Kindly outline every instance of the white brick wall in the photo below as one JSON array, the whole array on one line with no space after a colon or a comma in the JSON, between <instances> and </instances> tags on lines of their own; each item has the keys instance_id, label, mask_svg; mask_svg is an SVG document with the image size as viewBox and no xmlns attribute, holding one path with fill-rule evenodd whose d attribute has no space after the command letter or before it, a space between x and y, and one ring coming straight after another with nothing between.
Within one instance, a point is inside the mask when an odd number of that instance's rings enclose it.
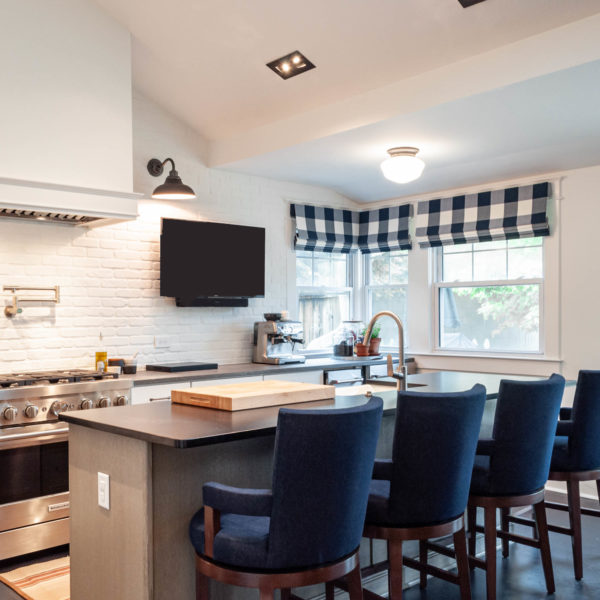
<instances>
[{"instance_id":1,"label":"white brick wall","mask_svg":"<svg viewBox=\"0 0 600 600\"><path fill-rule=\"evenodd\" d=\"M140 202L140 217L135 221L114 226L89 229L42 223L0 221L0 285L62 286L60 305L24 306L23 313L10 320L0 312L0 372L93 366L95 350L107 349L109 356L130 356L137 350L140 362L195 360L214 360L222 364L244 362L250 360L253 322L262 318L262 312L286 309L295 312L294 260L288 202L293 201L341 206L353 204L336 193L319 188L241 175L203 167L207 144L181 123L138 94L134 98L134 186L136 191L148 194L160 181L148 175L145 166L148 159L172 157L183 180L194 188L198 197L195 202L167 203L150 200ZM249 300L249 308L176 308L173 299L159 297L159 229L161 216L177 217L266 227L266 294L264 299ZM155 348L155 335L169 340L169 348Z\"/></svg>"}]
</instances>

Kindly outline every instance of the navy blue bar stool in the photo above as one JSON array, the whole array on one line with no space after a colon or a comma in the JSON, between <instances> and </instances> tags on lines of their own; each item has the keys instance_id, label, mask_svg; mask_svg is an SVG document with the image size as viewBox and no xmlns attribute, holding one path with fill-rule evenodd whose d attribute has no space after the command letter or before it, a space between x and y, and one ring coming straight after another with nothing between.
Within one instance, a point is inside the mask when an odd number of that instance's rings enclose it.
<instances>
[{"instance_id":1,"label":"navy blue bar stool","mask_svg":"<svg viewBox=\"0 0 600 600\"><path fill-rule=\"evenodd\" d=\"M283 599L290 598L291 588L324 582L347 576L353 600L363 600L358 555L382 413L382 399L372 398L365 404L347 409L301 410L280 408L275 443L272 490L243 489L212 483L203 485L204 507L193 516L190 525L190 538L196 552L197 599L207 600L208 596L209 578L233 585L259 588L261 600L273 599L275 589L281 589Z\"/></svg>"},{"instance_id":2,"label":"navy blue bar stool","mask_svg":"<svg viewBox=\"0 0 600 600\"><path fill-rule=\"evenodd\" d=\"M560 408L560 421L558 421L550 469L549 480L566 481L567 488L568 504L546 502L547 508L569 511L570 528L549 524L549 530L571 536L575 578L579 581L583 576L581 515L600 516L600 512L596 509L581 508L579 481L595 480L600 500L600 371L580 370L572 408Z\"/></svg>"},{"instance_id":3,"label":"navy blue bar stool","mask_svg":"<svg viewBox=\"0 0 600 600\"><path fill-rule=\"evenodd\" d=\"M506 380L501 381L497 400L492 439L481 439L478 444L468 505L470 566L486 569L487 600L496 600L496 537L502 538L503 556L508 556L508 540L529 545L540 549L548 594L555 590L544 501L544 486L548 478L557 419L564 389L565 381L561 375L554 374L549 379L529 382ZM529 538L508 532L509 522L525 523L525 520L509 515L510 508L533 505L538 538ZM475 559L475 531L484 531L486 560ZM476 507L484 507L484 528L476 525ZM501 511L501 529L496 529L496 511L499 507Z\"/></svg>"},{"instance_id":4,"label":"navy blue bar stool","mask_svg":"<svg viewBox=\"0 0 600 600\"><path fill-rule=\"evenodd\" d=\"M435 394L412 392L399 392L398 396L392 455L390 460L376 460L363 535L368 538L385 539L388 544L388 560L365 568L371 573L388 569L389 599L398 600L402 598L402 564L418 569L421 573L421 586L425 586L428 573L460 585L462 600L470 599L469 574L463 515L467 504L472 467L486 399L485 386L477 385L465 392ZM453 534L458 566L458 576L427 564L427 540ZM402 555L403 542L408 540L421 540L419 562ZM365 599L376 595L365 590Z\"/></svg>"}]
</instances>

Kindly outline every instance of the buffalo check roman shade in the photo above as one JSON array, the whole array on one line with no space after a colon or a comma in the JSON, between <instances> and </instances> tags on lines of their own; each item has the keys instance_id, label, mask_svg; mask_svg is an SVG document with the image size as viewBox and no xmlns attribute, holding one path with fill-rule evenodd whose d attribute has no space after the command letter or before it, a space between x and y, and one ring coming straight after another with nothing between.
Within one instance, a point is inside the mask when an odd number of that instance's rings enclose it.
<instances>
[{"instance_id":1,"label":"buffalo check roman shade","mask_svg":"<svg viewBox=\"0 0 600 600\"><path fill-rule=\"evenodd\" d=\"M295 245L296 250L347 253L356 250L359 226L358 213L350 210L338 209L309 205L292 204L290 210L296 224Z\"/></svg>"},{"instance_id":2,"label":"buffalo check roman shade","mask_svg":"<svg viewBox=\"0 0 600 600\"><path fill-rule=\"evenodd\" d=\"M390 251L411 248L409 233L409 220L412 214L412 205L408 204L394 207L363 211L355 211L307 205L291 204L291 215L295 220L295 250L349 253L358 250L365 253Z\"/></svg>"},{"instance_id":3,"label":"buffalo check roman shade","mask_svg":"<svg viewBox=\"0 0 600 600\"><path fill-rule=\"evenodd\" d=\"M530 185L424 201L419 201L416 222L416 235L420 248L528 237L548 236L550 232L547 215L548 200L552 191L551 183L545 182Z\"/></svg>"},{"instance_id":4,"label":"buffalo check roman shade","mask_svg":"<svg viewBox=\"0 0 600 600\"><path fill-rule=\"evenodd\" d=\"M358 248L364 253L382 252L398 250L406 250L411 248L411 242L409 234L409 221L412 214L412 204L406 204L398 206L359 212L359 225Z\"/></svg>"}]
</instances>

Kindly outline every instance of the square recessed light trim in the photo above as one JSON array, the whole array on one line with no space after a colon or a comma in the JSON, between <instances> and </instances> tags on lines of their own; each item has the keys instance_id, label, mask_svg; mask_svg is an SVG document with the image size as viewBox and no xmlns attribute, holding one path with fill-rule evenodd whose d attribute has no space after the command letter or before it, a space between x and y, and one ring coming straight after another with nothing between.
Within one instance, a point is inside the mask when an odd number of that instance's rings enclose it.
<instances>
[{"instance_id":1,"label":"square recessed light trim","mask_svg":"<svg viewBox=\"0 0 600 600\"><path fill-rule=\"evenodd\" d=\"M300 74L317 67L301 53L298 51L294 51L282 57L265 64L284 80Z\"/></svg>"}]
</instances>

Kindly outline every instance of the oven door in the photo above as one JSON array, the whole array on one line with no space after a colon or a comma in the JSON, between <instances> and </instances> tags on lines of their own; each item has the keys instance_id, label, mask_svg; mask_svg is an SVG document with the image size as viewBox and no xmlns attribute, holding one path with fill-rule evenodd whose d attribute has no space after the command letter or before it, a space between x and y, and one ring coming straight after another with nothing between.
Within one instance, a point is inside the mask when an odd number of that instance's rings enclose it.
<instances>
[{"instance_id":1,"label":"oven door","mask_svg":"<svg viewBox=\"0 0 600 600\"><path fill-rule=\"evenodd\" d=\"M63 422L3 428L0 433L0 560L68 543L69 537L68 525L69 507L68 478L68 426Z\"/></svg>"}]
</instances>

